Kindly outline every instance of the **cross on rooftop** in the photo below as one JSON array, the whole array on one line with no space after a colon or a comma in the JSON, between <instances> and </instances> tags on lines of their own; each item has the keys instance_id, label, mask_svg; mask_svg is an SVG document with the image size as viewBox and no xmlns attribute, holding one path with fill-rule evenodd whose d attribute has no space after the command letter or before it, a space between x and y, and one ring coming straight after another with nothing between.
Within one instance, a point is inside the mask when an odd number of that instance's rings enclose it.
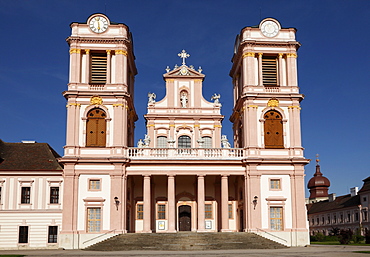
<instances>
[{"instance_id":1,"label":"cross on rooftop","mask_svg":"<svg viewBox=\"0 0 370 257\"><path fill-rule=\"evenodd\" d=\"M177 55L181 58L182 58L182 65L185 65L185 59L191 56L187 53L186 52L185 50L181 50L183 51Z\"/></svg>"}]
</instances>

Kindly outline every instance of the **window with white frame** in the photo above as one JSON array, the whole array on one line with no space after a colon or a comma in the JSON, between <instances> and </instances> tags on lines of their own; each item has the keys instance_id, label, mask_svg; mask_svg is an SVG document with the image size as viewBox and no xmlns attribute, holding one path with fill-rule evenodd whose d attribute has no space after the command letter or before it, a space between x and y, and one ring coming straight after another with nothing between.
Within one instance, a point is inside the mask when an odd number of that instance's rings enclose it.
<instances>
[{"instance_id":1,"label":"window with white frame","mask_svg":"<svg viewBox=\"0 0 370 257\"><path fill-rule=\"evenodd\" d=\"M19 230L18 243L23 244L29 243L28 242L28 233L29 227L27 226L19 226Z\"/></svg>"},{"instance_id":2,"label":"window with white frame","mask_svg":"<svg viewBox=\"0 0 370 257\"><path fill-rule=\"evenodd\" d=\"M139 220L143 220L143 216L144 212L143 204L137 204L136 213L136 219Z\"/></svg>"},{"instance_id":3,"label":"window with white frame","mask_svg":"<svg viewBox=\"0 0 370 257\"><path fill-rule=\"evenodd\" d=\"M157 139L157 148L166 148L168 147L168 143L167 138L166 136L158 136Z\"/></svg>"},{"instance_id":4,"label":"window with white frame","mask_svg":"<svg viewBox=\"0 0 370 257\"><path fill-rule=\"evenodd\" d=\"M281 207L270 207L270 224L271 230L278 231L284 230L283 229L283 208Z\"/></svg>"},{"instance_id":5,"label":"window with white frame","mask_svg":"<svg viewBox=\"0 0 370 257\"><path fill-rule=\"evenodd\" d=\"M58 226L49 226L48 229L48 243L57 243Z\"/></svg>"},{"instance_id":6,"label":"window with white frame","mask_svg":"<svg viewBox=\"0 0 370 257\"><path fill-rule=\"evenodd\" d=\"M157 207L157 219L166 219L166 205L164 204L158 204Z\"/></svg>"},{"instance_id":7,"label":"window with white frame","mask_svg":"<svg viewBox=\"0 0 370 257\"><path fill-rule=\"evenodd\" d=\"M21 204L30 204L30 199L31 187L21 187Z\"/></svg>"},{"instance_id":8,"label":"window with white frame","mask_svg":"<svg viewBox=\"0 0 370 257\"><path fill-rule=\"evenodd\" d=\"M89 179L89 191L97 191L101 190L101 180L99 179Z\"/></svg>"},{"instance_id":9,"label":"window with white frame","mask_svg":"<svg viewBox=\"0 0 370 257\"><path fill-rule=\"evenodd\" d=\"M201 138L204 140L203 147L206 148L212 148L212 138L208 136L205 136Z\"/></svg>"},{"instance_id":10,"label":"window with white frame","mask_svg":"<svg viewBox=\"0 0 370 257\"><path fill-rule=\"evenodd\" d=\"M205 204L205 219L212 219L213 217L213 213L212 204Z\"/></svg>"},{"instance_id":11,"label":"window with white frame","mask_svg":"<svg viewBox=\"0 0 370 257\"><path fill-rule=\"evenodd\" d=\"M191 138L189 136L183 135L178 138L178 148L191 148Z\"/></svg>"},{"instance_id":12,"label":"window with white frame","mask_svg":"<svg viewBox=\"0 0 370 257\"><path fill-rule=\"evenodd\" d=\"M101 208L97 207L98 208L93 207L95 208L87 208L87 217L88 215L87 224L87 231L90 232L100 232L101 228Z\"/></svg>"},{"instance_id":13,"label":"window with white frame","mask_svg":"<svg viewBox=\"0 0 370 257\"><path fill-rule=\"evenodd\" d=\"M273 190L280 190L281 188L281 179L270 179L270 189Z\"/></svg>"},{"instance_id":14,"label":"window with white frame","mask_svg":"<svg viewBox=\"0 0 370 257\"><path fill-rule=\"evenodd\" d=\"M50 187L50 204L58 204L59 202L59 187Z\"/></svg>"},{"instance_id":15,"label":"window with white frame","mask_svg":"<svg viewBox=\"0 0 370 257\"><path fill-rule=\"evenodd\" d=\"M229 219L233 219L233 204L231 203L229 204L228 205L228 213Z\"/></svg>"}]
</instances>

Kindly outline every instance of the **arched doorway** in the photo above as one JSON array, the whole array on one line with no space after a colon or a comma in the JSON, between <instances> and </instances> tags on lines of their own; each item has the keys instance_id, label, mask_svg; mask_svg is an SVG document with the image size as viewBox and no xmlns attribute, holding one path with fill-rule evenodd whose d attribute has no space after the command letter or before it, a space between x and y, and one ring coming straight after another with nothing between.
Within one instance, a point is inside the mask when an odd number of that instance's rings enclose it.
<instances>
[{"instance_id":1,"label":"arched doorway","mask_svg":"<svg viewBox=\"0 0 370 257\"><path fill-rule=\"evenodd\" d=\"M178 210L179 220L179 231L191 231L191 206L187 205L181 205Z\"/></svg>"}]
</instances>

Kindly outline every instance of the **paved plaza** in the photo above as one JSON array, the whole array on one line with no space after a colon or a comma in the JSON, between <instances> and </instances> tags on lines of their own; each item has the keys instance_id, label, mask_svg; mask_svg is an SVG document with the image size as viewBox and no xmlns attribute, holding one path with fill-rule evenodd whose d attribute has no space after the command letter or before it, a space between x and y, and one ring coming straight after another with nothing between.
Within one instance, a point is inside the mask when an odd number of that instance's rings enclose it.
<instances>
[{"instance_id":1,"label":"paved plaza","mask_svg":"<svg viewBox=\"0 0 370 257\"><path fill-rule=\"evenodd\" d=\"M314 245L316 246L280 249L258 249L234 250L184 251L124 251L104 252L94 251L72 250L34 250L0 251L0 254L19 254L29 256L67 256L71 257L84 256L133 256L137 257L146 256L160 256L183 257L187 256L218 257L226 257L230 256L234 257L245 256L257 257L272 256L285 256L314 257L318 256L333 257L346 257L350 256L359 257L363 256L370 257L370 254L358 253L353 253L356 251L370 251L370 246L346 246L338 245L332 246Z\"/></svg>"}]
</instances>

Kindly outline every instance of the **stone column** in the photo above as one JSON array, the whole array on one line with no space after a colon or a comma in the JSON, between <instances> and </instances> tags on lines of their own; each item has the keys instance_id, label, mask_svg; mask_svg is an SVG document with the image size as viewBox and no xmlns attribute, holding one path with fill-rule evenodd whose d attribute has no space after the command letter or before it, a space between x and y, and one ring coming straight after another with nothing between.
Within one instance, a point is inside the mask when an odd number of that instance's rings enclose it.
<instances>
[{"instance_id":1,"label":"stone column","mask_svg":"<svg viewBox=\"0 0 370 257\"><path fill-rule=\"evenodd\" d=\"M85 83L89 84L90 82L90 49L85 49L86 59L85 74L86 78L84 79L86 79Z\"/></svg>"},{"instance_id":2,"label":"stone column","mask_svg":"<svg viewBox=\"0 0 370 257\"><path fill-rule=\"evenodd\" d=\"M221 232L225 232L229 231L229 226L228 207L228 175L222 175L221 178Z\"/></svg>"},{"instance_id":3,"label":"stone column","mask_svg":"<svg viewBox=\"0 0 370 257\"><path fill-rule=\"evenodd\" d=\"M71 62L70 67L70 83L78 83L80 82L81 74L81 49L72 49L71 47L70 52L70 58Z\"/></svg>"},{"instance_id":4,"label":"stone column","mask_svg":"<svg viewBox=\"0 0 370 257\"><path fill-rule=\"evenodd\" d=\"M262 65L262 59L263 53L258 53L258 85L263 86L263 80Z\"/></svg>"},{"instance_id":5,"label":"stone column","mask_svg":"<svg viewBox=\"0 0 370 257\"><path fill-rule=\"evenodd\" d=\"M283 64L282 59L283 55L284 54L280 53L278 55L278 82L277 80L278 86L283 86L283 66L282 68Z\"/></svg>"},{"instance_id":6,"label":"stone column","mask_svg":"<svg viewBox=\"0 0 370 257\"><path fill-rule=\"evenodd\" d=\"M111 50L106 50L107 56L107 63L106 78L106 84L110 84L111 82Z\"/></svg>"},{"instance_id":7,"label":"stone column","mask_svg":"<svg viewBox=\"0 0 370 257\"><path fill-rule=\"evenodd\" d=\"M143 232L146 233L151 233L151 190L150 179L150 175L145 175L143 181L143 199L144 205L143 203L144 211L143 218L144 223Z\"/></svg>"},{"instance_id":8,"label":"stone column","mask_svg":"<svg viewBox=\"0 0 370 257\"><path fill-rule=\"evenodd\" d=\"M204 179L204 175L198 175L198 195L197 199L198 209L198 230L196 231L200 232L205 231L205 189L204 185L205 185Z\"/></svg>"},{"instance_id":9,"label":"stone column","mask_svg":"<svg viewBox=\"0 0 370 257\"><path fill-rule=\"evenodd\" d=\"M168 175L168 232L176 232L176 221L175 216L176 210L175 193L175 176L173 175Z\"/></svg>"}]
</instances>

